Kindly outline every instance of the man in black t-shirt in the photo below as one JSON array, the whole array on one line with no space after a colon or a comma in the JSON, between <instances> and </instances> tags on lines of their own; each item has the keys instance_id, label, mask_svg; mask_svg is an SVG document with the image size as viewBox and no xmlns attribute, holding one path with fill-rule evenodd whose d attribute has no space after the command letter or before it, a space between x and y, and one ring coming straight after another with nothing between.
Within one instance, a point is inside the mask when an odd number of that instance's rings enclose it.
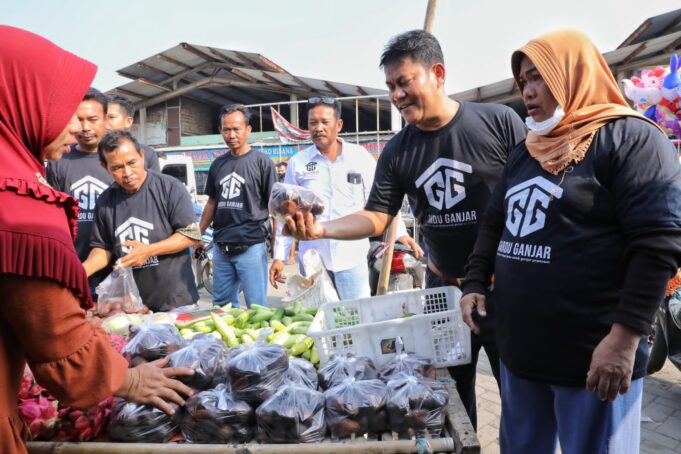
<instances>
[{"instance_id":1,"label":"man in black t-shirt","mask_svg":"<svg viewBox=\"0 0 681 454\"><path fill-rule=\"evenodd\" d=\"M332 238L337 239L353 239L381 234L399 211L405 193L420 225L429 252L428 287L437 286L445 283L460 286L466 261L473 247L481 218L488 200L502 173L508 154L525 136L525 128L521 120L510 108L491 104L459 103L449 98L444 91L445 69L442 51L435 37L424 31L416 30L399 35L390 41L381 59L392 104L399 109L408 125L387 144L378 161L374 183L365 210L330 222L316 223L311 215L296 214L296 219L287 218L287 231L300 239ZM476 427L475 374L478 352L484 346L495 376L499 382L499 365L492 321L487 317L480 335L472 335L472 364L449 368L456 381L458 391L472 421Z\"/></svg>"},{"instance_id":2,"label":"man in black t-shirt","mask_svg":"<svg viewBox=\"0 0 681 454\"><path fill-rule=\"evenodd\" d=\"M112 261L120 260L120 266L131 267L144 304L154 311L166 311L176 307L194 303L199 299L191 266L190 248L201 238L189 194L183 184L174 178L152 171L145 171L143 152L130 132L118 130L107 134L99 145L99 158L115 181L98 199L90 245L92 250L83 265L89 275L103 268Z\"/></svg>"},{"instance_id":3,"label":"man in black t-shirt","mask_svg":"<svg viewBox=\"0 0 681 454\"><path fill-rule=\"evenodd\" d=\"M213 286L214 304L221 305L231 302L236 306L240 305L239 288L243 289L247 306L254 304L267 305L267 242L268 202L271 189L276 181L275 164L264 154L252 149L248 143L248 137L251 131L249 109L239 105L223 107L220 117L220 128L222 136L231 151L212 162L206 184L206 194L210 197L203 211L200 227L203 233L213 222L213 240L217 247L213 259Z\"/></svg>"},{"instance_id":4,"label":"man in black t-shirt","mask_svg":"<svg viewBox=\"0 0 681 454\"><path fill-rule=\"evenodd\" d=\"M111 95L108 99L106 118L107 130L129 130L134 121L135 109L134 105L131 101L124 97L119 95ZM145 163L147 170L161 171L157 151L148 145L140 144L145 156Z\"/></svg>"},{"instance_id":5,"label":"man in black t-shirt","mask_svg":"<svg viewBox=\"0 0 681 454\"><path fill-rule=\"evenodd\" d=\"M75 241L75 248L81 261L86 260L91 250L90 239L96 204L99 197L114 181L107 171L101 165L97 152L97 148L102 138L106 133L106 120L105 116L108 106L107 98L98 90L90 88L79 105L76 114L81 126L81 132L75 136L78 143L71 147L71 151L63 155L62 160L50 162L46 170L47 180L51 186L76 198L79 202L78 232ZM95 288L107 275L111 271L110 267L106 267L89 278L92 297L96 299Z\"/></svg>"}]
</instances>

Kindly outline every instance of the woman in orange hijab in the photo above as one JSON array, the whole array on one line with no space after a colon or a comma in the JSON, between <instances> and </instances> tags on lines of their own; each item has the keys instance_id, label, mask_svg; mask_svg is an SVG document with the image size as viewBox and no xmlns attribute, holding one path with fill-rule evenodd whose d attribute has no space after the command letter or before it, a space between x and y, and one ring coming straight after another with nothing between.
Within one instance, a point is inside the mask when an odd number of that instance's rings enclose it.
<instances>
[{"instance_id":1,"label":"woman in orange hijab","mask_svg":"<svg viewBox=\"0 0 681 454\"><path fill-rule=\"evenodd\" d=\"M26 453L24 442L28 433L17 413L17 398L25 365L29 364L38 382L63 403L75 407L89 407L113 394L135 402L152 404L172 413L166 399L182 405L183 401L178 393L191 394L190 388L169 377L194 373L190 368L163 368L163 361L128 369L126 360L111 347L104 331L86 321L84 308L92 306L86 275L73 246L78 209L76 200L49 187L44 178L43 160L57 160L75 140L73 134L81 130L74 113L95 75L96 67L34 34L12 27L0 26L0 194L0 454Z\"/></svg>"},{"instance_id":2,"label":"woman in orange hijab","mask_svg":"<svg viewBox=\"0 0 681 454\"><path fill-rule=\"evenodd\" d=\"M484 315L484 289L494 271L494 297L498 313L498 342L501 361L502 409L500 440L502 452L554 453L558 439L563 453L639 453L642 386L648 352L646 339L655 311L664 296L666 284L681 264L681 170L674 147L656 126L628 107L601 53L585 35L572 31L554 32L531 41L512 55L512 70L528 112L526 141L510 154L502 178L490 202L466 274L461 305L464 318L474 332L477 328L471 317L472 310Z\"/></svg>"}]
</instances>

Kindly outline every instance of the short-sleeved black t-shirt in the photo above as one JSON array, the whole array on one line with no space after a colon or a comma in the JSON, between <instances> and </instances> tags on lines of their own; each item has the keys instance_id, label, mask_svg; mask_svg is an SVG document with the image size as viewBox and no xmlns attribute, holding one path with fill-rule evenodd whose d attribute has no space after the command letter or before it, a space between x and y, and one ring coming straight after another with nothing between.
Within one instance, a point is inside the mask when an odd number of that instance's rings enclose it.
<instances>
[{"instance_id":1,"label":"short-sleeved black t-shirt","mask_svg":"<svg viewBox=\"0 0 681 454\"><path fill-rule=\"evenodd\" d=\"M78 200L80 209L78 221L78 230L75 242L75 248L81 261L86 259L91 249L89 244L97 199L114 181L110 174L101 164L97 152L82 152L72 145L70 153L65 153L60 160L48 163L46 174L49 184L56 189L72 196ZM157 153L151 148L147 146L142 146L145 154L145 168L160 171Z\"/></svg>"},{"instance_id":2,"label":"short-sleeved black t-shirt","mask_svg":"<svg viewBox=\"0 0 681 454\"><path fill-rule=\"evenodd\" d=\"M160 165L158 155L155 149L147 145L140 145L144 153L145 167L147 170L151 170L155 171L160 172Z\"/></svg>"},{"instance_id":3,"label":"short-sleeved black t-shirt","mask_svg":"<svg viewBox=\"0 0 681 454\"><path fill-rule=\"evenodd\" d=\"M272 186L277 180L274 163L264 154L252 149L244 155L238 156L228 153L215 160L210 167L206 185L206 194L216 201L213 223L213 237L215 242L222 242L230 244L251 245L264 242L267 236L262 224L268 219L268 202Z\"/></svg>"},{"instance_id":4,"label":"short-sleeved black t-shirt","mask_svg":"<svg viewBox=\"0 0 681 454\"><path fill-rule=\"evenodd\" d=\"M380 156L372 189L366 209L395 215L401 207L404 195L407 195L413 211L421 225L421 231L429 249L430 259L441 272L450 277L462 277L467 259L474 246L480 220L492 191L500 179L508 154L527 135L525 126L514 110L500 105L462 102L457 113L449 123L436 131L423 131L410 124L388 143Z\"/></svg>"},{"instance_id":5,"label":"short-sleeved black t-shirt","mask_svg":"<svg viewBox=\"0 0 681 454\"><path fill-rule=\"evenodd\" d=\"M90 246L110 250L115 261L128 252L121 244L132 239L147 244L152 244L166 239L178 230L196 222L196 218L188 192L182 183L174 178L149 170L141 188L136 193L128 194L115 183L101 195L98 201ZM134 268L134 275L144 304L154 311L164 311L180 306L193 303L199 299L191 266L189 249L172 254L150 257L144 265Z\"/></svg>"},{"instance_id":6,"label":"short-sleeved black t-shirt","mask_svg":"<svg viewBox=\"0 0 681 454\"><path fill-rule=\"evenodd\" d=\"M67 193L79 201L78 231L75 241L75 246L80 260L82 261L86 259L91 249L89 243L95 211L96 203L99 197L114 181L108 171L102 167L97 153L83 152L73 147L70 153L65 153L60 160L48 163L47 170L47 179L50 185L59 191Z\"/></svg>"}]
</instances>

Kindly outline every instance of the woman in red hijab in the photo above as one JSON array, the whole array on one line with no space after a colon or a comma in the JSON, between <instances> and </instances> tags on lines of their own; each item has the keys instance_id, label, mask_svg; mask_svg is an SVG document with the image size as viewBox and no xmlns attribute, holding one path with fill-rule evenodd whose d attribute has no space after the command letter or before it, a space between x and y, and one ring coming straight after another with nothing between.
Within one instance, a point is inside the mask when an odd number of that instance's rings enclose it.
<instances>
[{"instance_id":1,"label":"woman in red hijab","mask_svg":"<svg viewBox=\"0 0 681 454\"><path fill-rule=\"evenodd\" d=\"M192 374L191 369L163 368L167 360L128 369L126 361L111 347L103 330L86 321L84 310L92 305L86 275L73 246L78 209L76 200L51 188L45 181L43 161L58 159L75 141L73 135L80 129L73 114L95 75L96 67L35 34L7 26L0 26L0 222L0 453L24 453L27 432L17 414L16 402L25 364L29 364L38 382L45 387L60 401L70 406L88 407L113 394L135 402L152 404L171 413L167 400L183 405L181 394L190 395L190 389L170 376Z\"/></svg>"}]
</instances>

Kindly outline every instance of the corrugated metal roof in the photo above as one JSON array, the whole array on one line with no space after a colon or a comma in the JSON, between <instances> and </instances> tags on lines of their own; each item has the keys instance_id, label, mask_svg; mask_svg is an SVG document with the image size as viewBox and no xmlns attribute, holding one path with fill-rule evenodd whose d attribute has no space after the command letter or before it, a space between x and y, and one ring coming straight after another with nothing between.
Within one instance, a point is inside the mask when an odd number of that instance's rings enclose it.
<instances>
[{"instance_id":1,"label":"corrugated metal roof","mask_svg":"<svg viewBox=\"0 0 681 454\"><path fill-rule=\"evenodd\" d=\"M386 90L343 83L295 76L265 57L259 54L185 43L179 45L118 70L120 75L133 80L113 90L132 99L140 107L148 107L178 96L186 95L213 104L222 105L229 103L255 104L288 101L291 93L303 98L318 94L336 97L344 97L387 94ZM382 109L390 109L386 104Z\"/></svg>"},{"instance_id":2,"label":"corrugated metal roof","mask_svg":"<svg viewBox=\"0 0 681 454\"><path fill-rule=\"evenodd\" d=\"M615 76L622 72L631 71L642 67L660 64L664 65L668 64L670 55L681 46L681 30L644 41L631 44L603 54L606 61ZM506 104L519 100L520 96L513 78L509 78L495 83L471 89L451 95L452 98L463 101L492 102Z\"/></svg>"},{"instance_id":3,"label":"corrugated metal roof","mask_svg":"<svg viewBox=\"0 0 681 454\"><path fill-rule=\"evenodd\" d=\"M681 9L677 9L663 14L646 19L641 25L618 46L618 49L624 47L643 42L662 35L671 33L681 31Z\"/></svg>"}]
</instances>

